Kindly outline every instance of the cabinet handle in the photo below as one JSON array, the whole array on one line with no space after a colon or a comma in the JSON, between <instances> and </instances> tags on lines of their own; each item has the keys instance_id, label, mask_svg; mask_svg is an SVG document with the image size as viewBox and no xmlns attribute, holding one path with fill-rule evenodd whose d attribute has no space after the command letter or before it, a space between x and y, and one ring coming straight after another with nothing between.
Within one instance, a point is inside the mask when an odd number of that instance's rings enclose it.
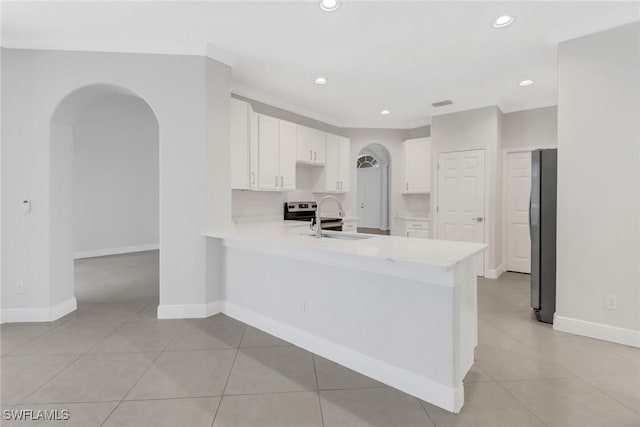
<instances>
[{"instance_id":1,"label":"cabinet handle","mask_svg":"<svg viewBox=\"0 0 640 427\"><path fill-rule=\"evenodd\" d=\"M340 188L342 191L343 187L343 183L344 182L340 181Z\"/></svg>"},{"instance_id":2,"label":"cabinet handle","mask_svg":"<svg viewBox=\"0 0 640 427\"><path fill-rule=\"evenodd\" d=\"M278 187L278 178L279 177L275 176L275 187Z\"/></svg>"},{"instance_id":3,"label":"cabinet handle","mask_svg":"<svg viewBox=\"0 0 640 427\"><path fill-rule=\"evenodd\" d=\"M316 161L317 159L317 153L318 152L314 151L314 156L313 160Z\"/></svg>"},{"instance_id":4,"label":"cabinet handle","mask_svg":"<svg viewBox=\"0 0 640 427\"><path fill-rule=\"evenodd\" d=\"M280 176L281 185L279 186L283 187L283 176Z\"/></svg>"},{"instance_id":5,"label":"cabinet handle","mask_svg":"<svg viewBox=\"0 0 640 427\"><path fill-rule=\"evenodd\" d=\"M336 181L336 190L339 190L340 186L340 185L339 181Z\"/></svg>"},{"instance_id":6,"label":"cabinet handle","mask_svg":"<svg viewBox=\"0 0 640 427\"><path fill-rule=\"evenodd\" d=\"M408 191L408 181L406 184L406 191Z\"/></svg>"},{"instance_id":7,"label":"cabinet handle","mask_svg":"<svg viewBox=\"0 0 640 427\"><path fill-rule=\"evenodd\" d=\"M309 150L310 156L309 160L313 160L313 155L312 150Z\"/></svg>"},{"instance_id":8,"label":"cabinet handle","mask_svg":"<svg viewBox=\"0 0 640 427\"><path fill-rule=\"evenodd\" d=\"M255 172L251 172L250 175L251 179L250 177L250 184L255 184Z\"/></svg>"}]
</instances>

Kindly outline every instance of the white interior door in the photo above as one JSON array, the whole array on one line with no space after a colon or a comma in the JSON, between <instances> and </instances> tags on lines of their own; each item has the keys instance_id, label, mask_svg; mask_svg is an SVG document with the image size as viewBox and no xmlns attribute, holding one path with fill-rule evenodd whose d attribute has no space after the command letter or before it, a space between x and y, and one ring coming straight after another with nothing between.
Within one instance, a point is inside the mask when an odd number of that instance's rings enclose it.
<instances>
[{"instance_id":1,"label":"white interior door","mask_svg":"<svg viewBox=\"0 0 640 427\"><path fill-rule=\"evenodd\" d=\"M485 243L485 150L473 150L460 152L440 153L438 157L439 170L438 175L438 192L437 239ZM478 275L484 276L484 254L478 255L476 269Z\"/></svg>"},{"instance_id":2,"label":"white interior door","mask_svg":"<svg viewBox=\"0 0 640 427\"><path fill-rule=\"evenodd\" d=\"M529 227L529 201L531 185L531 152L517 152L507 154L506 169L507 173L506 194L507 218L507 270L525 273L531 273L531 245Z\"/></svg>"},{"instance_id":3,"label":"white interior door","mask_svg":"<svg viewBox=\"0 0 640 427\"><path fill-rule=\"evenodd\" d=\"M371 167L369 168L361 168L357 169L358 177L358 204L359 208L358 219L358 226L360 227L381 229L382 195L382 175L380 167Z\"/></svg>"}]
</instances>

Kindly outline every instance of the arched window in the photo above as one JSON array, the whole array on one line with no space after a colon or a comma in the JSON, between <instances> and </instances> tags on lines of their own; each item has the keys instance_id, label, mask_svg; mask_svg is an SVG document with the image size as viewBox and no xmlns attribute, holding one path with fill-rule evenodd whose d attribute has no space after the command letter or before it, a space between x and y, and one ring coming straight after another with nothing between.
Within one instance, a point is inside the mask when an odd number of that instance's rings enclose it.
<instances>
[{"instance_id":1,"label":"arched window","mask_svg":"<svg viewBox=\"0 0 640 427\"><path fill-rule=\"evenodd\" d=\"M379 166L378 162L376 158L370 155L365 154L358 157L357 162L357 168L362 168L377 167Z\"/></svg>"}]
</instances>

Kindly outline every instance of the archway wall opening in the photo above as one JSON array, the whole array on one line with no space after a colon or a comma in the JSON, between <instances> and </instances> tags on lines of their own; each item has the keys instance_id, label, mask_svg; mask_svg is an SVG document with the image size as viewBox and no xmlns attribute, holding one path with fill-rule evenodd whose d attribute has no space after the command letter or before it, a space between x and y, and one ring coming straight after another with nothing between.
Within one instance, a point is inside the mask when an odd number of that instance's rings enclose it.
<instances>
[{"instance_id":1,"label":"archway wall opening","mask_svg":"<svg viewBox=\"0 0 640 427\"><path fill-rule=\"evenodd\" d=\"M73 226L66 204L71 198L69 183L72 159L71 144L56 145L54 141L71 140L70 129L78 110L106 94L137 96L147 103L156 116L159 128L160 217L160 301L174 317L192 317L220 294L220 269L207 265L207 243L201 232L215 224L231 222L230 193L217 191L223 187L228 188L228 133L230 70L228 66L204 57L185 56L2 49L2 206L2 321L33 321L52 320L73 310ZM31 200L31 212L25 213L20 210L21 200ZM218 185L211 188L210 181L214 176Z\"/></svg>"}]
</instances>

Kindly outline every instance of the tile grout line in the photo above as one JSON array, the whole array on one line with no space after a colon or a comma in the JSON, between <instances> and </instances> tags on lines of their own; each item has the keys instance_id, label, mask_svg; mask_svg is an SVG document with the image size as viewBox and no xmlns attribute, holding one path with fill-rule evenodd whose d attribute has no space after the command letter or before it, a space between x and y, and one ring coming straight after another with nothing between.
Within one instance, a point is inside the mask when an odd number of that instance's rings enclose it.
<instances>
[{"instance_id":1,"label":"tile grout line","mask_svg":"<svg viewBox=\"0 0 640 427\"><path fill-rule=\"evenodd\" d=\"M318 379L316 364L316 355L313 353L311 353L312 357L316 386L316 393L318 401L320 411L321 421L323 427L325 426L321 400L320 395L320 390L319 386Z\"/></svg>"},{"instance_id":2,"label":"tile grout line","mask_svg":"<svg viewBox=\"0 0 640 427\"><path fill-rule=\"evenodd\" d=\"M59 324L52 327L41 334L26 342L22 344L13 350L12 350L6 354L1 356L2 357L11 356L15 356L13 353L17 351L21 348L27 345L49 333L57 329L72 319L66 319ZM55 322L63 318L59 318L51 322ZM47 323L45 322L34 322L37 323Z\"/></svg>"},{"instance_id":3,"label":"tile grout line","mask_svg":"<svg viewBox=\"0 0 640 427\"><path fill-rule=\"evenodd\" d=\"M246 332L247 326L248 325L244 324L242 335L237 348L236 347L236 352L227 376L220 398L218 405L215 412L210 426L213 427L219 411L222 405L228 383L234 367L236 362L239 351Z\"/></svg>"},{"instance_id":4,"label":"tile grout line","mask_svg":"<svg viewBox=\"0 0 640 427\"><path fill-rule=\"evenodd\" d=\"M418 398L415 398L422 409L426 414L431 423L432 423L433 427L438 427L436 423L432 418L428 411Z\"/></svg>"},{"instance_id":5,"label":"tile grout line","mask_svg":"<svg viewBox=\"0 0 640 427\"><path fill-rule=\"evenodd\" d=\"M125 400L126 398L136 386L149 371L164 352L164 351L171 343L172 339L168 341L164 348L160 351L147 368L134 383L130 388L123 396L118 403L100 425L102 427ZM186 325L185 325L179 330L181 331Z\"/></svg>"},{"instance_id":6,"label":"tile grout line","mask_svg":"<svg viewBox=\"0 0 640 427\"><path fill-rule=\"evenodd\" d=\"M516 396L512 393L498 381L496 381L496 384L506 392L510 395L521 405L530 413L537 419L541 422L541 424L547 427L550 427L547 423L542 420L537 414Z\"/></svg>"},{"instance_id":7,"label":"tile grout line","mask_svg":"<svg viewBox=\"0 0 640 427\"><path fill-rule=\"evenodd\" d=\"M540 379L572 379L579 379L587 383L594 388L621 405L635 413L640 415L640 412L629 406L596 385L590 382L588 378L575 372L571 367L563 363L560 363L550 359L544 358L541 359L557 365L571 374L571 377L547 377L531 379L525 379L503 380L496 382L522 381ZM482 319L495 329L529 349L535 350L536 349L501 328L493 322L486 319ZM573 338L571 337L559 337L562 338Z\"/></svg>"}]
</instances>

